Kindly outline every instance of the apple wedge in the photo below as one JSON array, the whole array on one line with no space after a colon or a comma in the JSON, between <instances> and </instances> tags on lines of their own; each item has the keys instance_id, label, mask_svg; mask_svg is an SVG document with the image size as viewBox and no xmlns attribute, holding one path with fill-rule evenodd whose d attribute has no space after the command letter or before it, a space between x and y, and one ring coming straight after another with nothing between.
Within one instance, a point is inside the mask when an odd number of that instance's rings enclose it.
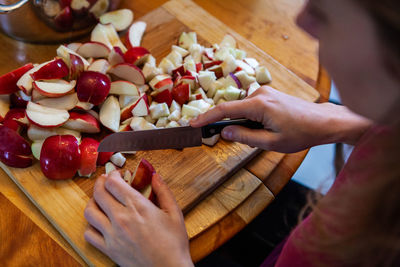
<instances>
[{"instance_id":1,"label":"apple wedge","mask_svg":"<svg viewBox=\"0 0 400 267\"><path fill-rule=\"evenodd\" d=\"M33 161L30 155L32 154L30 146L28 142L15 131L3 125L0 125L0 161L7 165L7 166L19 168L25 168L31 166Z\"/></svg>"},{"instance_id":2,"label":"apple wedge","mask_svg":"<svg viewBox=\"0 0 400 267\"><path fill-rule=\"evenodd\" d=\"M120 78L124 80L129 81L137 85L144 85L145 83L145 78L140 68L133 64L127 63L121 63L112 67L109 71L109 73L113 74Z\"/></svg>"},{"instance_id":3,"label":"apple wedge","mask_svg":"<svg viewBox=\"0 0 400 267\"><path fill-rule=\"evenodd\" d=\"M46 80L61 79L68 76L69 72L69 69L66 63L61 58L57 58L40 67L39 69L31 74L30 74L32 78L34 81L41 80Z\"/></svg>"},{"instance_id":4,"label":"apple wedge","mask_svg":"<svg viewBox=\"0 0 400 267\"><path fill-rule=\"evenodd\" d=\"M77 131L83 133L99 133L100 131L100 126L98 120L92 115L88 113L82 112L70 112L69 114L70 116L68 120L63 126L65 128Z\"/></svg>"},{"instance_id":5,"label":"apple wedge","mask_svg":"<svg viewBox=\"0 0 400 267\"><path fill-rule=\"evenodd\" d=\"M105 59L100 59L93 61L90 66L89 65L88 71L92 71L99 72L103 74L106 74L110 66L110 63Z\"/></svg>"},{"instance_id":6,"label":"apple wedge","mask_svg":"<svg viewBox=\"0 0 400 267\"><path fill-rule=\"evenodd\" d=\"M94 42L98 42L102 43L107 46L110 50L114 47L116 46L120 48L124 54L127 50L127 49L123 44L120 39L117 32L112 24L110 24L104 25L99 23L96 26L93 30L91 34L91 41Z\"/></svg>"},{"instance_id":7,"label":"apple wedge","mask_svg":"<svg viewBox=\"0 0 400 267\"><path fill-rule=\"evenodd\" d=\"M37 140L39 141L34 141L31 146L32 154L35 159L40 160L40 156L42 147L45 140Z\"/></svg>"},{"instance_id":8,"label":"apple wedge","mask_svg":"<svg viewBox=\"0 0 400 267\"><path fill-rule=\"evenodd\" d=\"M120 95L119 97L119 101L121 109L125 108L125 107L133 101L134 102L136 102L139 98L139 96L125 95Z\"/></svg>"},{"instance_id":9,"label":"apple wedge","mask_svg":"<svg viewBox=\"0 0 400 267\"><path fill-rule=\"evenodd\" d=\"M128 48L137 47L141 45L141 41L147 26L147 25L145 22L141 21L137 21L132 24L129 29L126 38L126 43Z\"/></svg>"},{"instance_id":10,"label":"apple wedge","mask_svg":"<svg viewBox=\"0 0 400 267\"><path fill-rule=\"evenodd\" d=\"M100 110L100 122L106 127L112 131L117 132L119 128L120 122L120 110L119 103L116 97L112 96L109 96L104 102Z\"/></svg>"},{"instance_id":11,"label":"apple wedge","mask_svg":"<svg viewBox=\"0 0 400 267\"><path fill-rule=\"evenodd\" d=\"M131 186L135 189L139 191L143 190L146 186L151 185L152 177L156 172L154 168L146 159L142 158L138 165L137 166L132 176L133 178L131 184Z\"/></svg>"},{"instance_id":12,"label":"apple wedge","mask_svg":"<svg viewBox=\"0 0 400 267\"><path fill-rule=\"evenodd\" d=\"M133 20L133 13L131 10L127 9L120 9L114 11L108 12L100 16L99 21L100 19L100 23L105 24L111 23L115 28L118 31L123 31L127 29L131 24Z\"/></svg>"},{"instance_id":13,"label":"apple wedge","mask_svg":"<svg viewBox=\"0 0 400 267\"><path fill-rule=\"evenodd\" d=\"M70 43L66 45L67 48L75 52L79 49L78 48L83 44L78 42L72 42L74 43Z\"/></svg>"},{"instance_id":14,"label":"apple wedge","mask_svg":"<svg viewBox=\"0 0 400 267\"><path fill-rule=\"evenodd\" d=\"M80 46L76 52L82 56L86 58L108 58L111 49L104 44L99 42L92 41L90 42L84 43Z\"/></svg>"},{"instance_id":15,"label":"apple wedge","mask_svg":"<svg viewBox=\"0 0 400 267\"><path fill-rule=\"evenodd\" d=\"M163 75L158 75L153 78L149 83L149 84L153 90L161 92L165 90L173 91L172 90L174 84L170 76L166 74L161 74Z\"/></svg>"},{"instance_id":16,"label":"apple wedge","mask_svg":"<svg viewBox=\"0 0 400 267\"><path fill-rule=\"evenodd\" d=\"M80 166L78 170L78 175L82 177L90 177L96 170L96 165L98 158L98 154L97 150L100 143L96 140L91 138L83 138L80 144L79 145L79 149L81 153L80 162Z\"/></svg>"},{"instance_id":17,"label":"apple wedge","mask_svg":"<svg viewBox=\"0 0 400 267\"><path fill-rule=\"evenodd\" d=\"M126 158L121 154L123 153L118 152L111 156L110 161L115 165L121 168L122 168L126 161Z\"/></svg>"},{"instance_id":18,"label":"apple wedge","mask_svg":"<svg viewBox=\"0 0 400 267\"><path fill-rule=\"evenodd\" d=\"M133 47L128 49L128 51L124 54L124 58L125 62L137 65L138 66L143 65L150 53L146 48L138 46L139 47Z\"/></svg>"},{"instance_id":19,"label":"apple wedge","mask_svg":"<svg viewBox=\"0 0 400 267\"><path fill-rule=\"evenodd\" d=\"M77 140L81 140L81 136L80 132L75 131L63 128L45 128L39 127L33 124L31 124L28 129L27 131L27 135L29 139L35 142L36 141L44 140L49 137L55 135L73 135Z\"/></svg>"},{"instance_id":20,"label":"apple wedge","mask_svg":"<svg viewBox=\"0 0 400 267\"><path fill-rule=\"evenodd\" d=\"M173 100L172 95L170 91L171 90L166 89L162 91L154 96L154 100L159 103L166 103L168 107L170 106Z\"/></svg>"},{"instance_id":21,"label":"apple wedge","mask_svg":"<svg viewBox=\"0 0 400 267\"><path fill-rule=\"evenodd\" d=\"M140 93L136 85L130 82L126 81L115 81L111 83L111 88L109 93L112 94L121 95L125 95L138 96L141 94Z\"/></svg>"},{"instance_id":22,"label":"apple wedge","mask_svg":"<svg viewBox=\"0 0 400 267\"><path fill-rule=\"evenodd\" d=\"M78 140L74 136L70 135L56 135L47 138L44 142L41 150L40 157L40 163L41 169L44 175L48 178L54 180L60 180L69 179L73 178L75 174L78 170L80 166L81 157Z\"/></svg>"},{"instance_id":23,"label":"apple wedge","mask_svg":"<svg viewBox=\"0 0 400 267\"><path fill-rule=\"evenodd\" d=\"M89 71L84 71L80 76L77 82L76 89L79 101L92 103L94 105L98 105L102 103L106 98L109 93L111 85L110 79L106 75L99 72Z\"/></svg>"},{"instance_id":24,"label":"apple wedge","mask_svg":"<svg viewBox=\"0 0 400 267\"><path fill-rule=\"evenodd\" d=\"M49 97L56 97L56 98L64 96L68 94L74 90L76 83L75 79L74 81L68 82L64 80L53 80L49 81L35 81L33 82L33 86L41 95Z\"/></svg>"},{"instance_id":25,"label":"apple wedge","mask_svg":"<svg viewBox=\"0 0 400 267\"><path fill-rule=\"evenodd\" d=\"M17 85L17 83L21 77L25 74L30 70L34 68L33 64L29 63L19 68L1 76L0 77L0 95L5 94L10 94L18 91L19 89Z\"/></svg>"},{"instance_id":26,"label":"apple wedge","mask_svg":"<svg viewBox=\"0 0 400 267\"><path fill-rule=\"evenodd\" d=\"M111 66L125 62L124 61L124 54L121 49L120 47L113 47L113 48L110 53L108 57L108 61Z\"/></svg>"},{"instance_id":27,"label":"apple wedge","mask_svg":"<svg viewBox=\"0 0 400 267\"><path fill-rule=\"evenodd\" d=\"M27 96L23 91L20 90L10 95L10 101L12 106L13 104L13 107L20 108L25 108L29 100L30 102L32 98L31 96Z\"/></svg>"},{"instance_id":28,"label":"apple wedge","mask_svg":"<svg viewBox=\"0 0 400 267\"><path fill-rule=\"evenodd\" d=\"M32 102L29 102L26 109L26 115L30 122L38 126L43 127L56 127L61 125L65 123L69 118L69 113L65 110L55 109L39 105Z\"/></svg>"},{"instance_id":29,"label":"apple wedge","mask_svg":"<svg viewBox=\"0 0 400 267\"><path fill-rule=\"evenodd\" d=\"M129 118L133 116L141 117L143 116L147 116L149 113L149 109L148 105L147 96L148 95L144 94L141 96L136 100L131 101L126 107L121 110L121 121L124 121Z\"/></svg>"},{"instance_id":30,"label":"apple wedge","mask_svg":"<svg viewBox=\"0 0 400 267\"><path fill-rule=\"evenodd\" d=\"M24 127L28 126L29 123L26 117L25 110L26 109L13 108L15 109L10 109L8 113L6 115L3 122L3 125L19 133L20 133L21 129Z\"/></svg>"},{"instance_id":31,"label":"apple wedge","mask_svg":"<svg viewBox=\"0 0 400 267\"><path fill-rule=\"evenodd\" d=\"M0 95L0 121L1 123L4 119L7 113L9 112L10 108L10 96L8 95Z\"/></svg>"},{"instance_id":32,"label":"apple wedge","mask_svg":"<svg viewBox=\"0 0 400 267\"><path fill-rule=\"evenodd\" d=\"M185 104L189 99L190 95L190 88L189 84L181 84L176 86L175 86L172 91L172 96L175 101L181 105Z\"/></svg>"},{"instance_id":33,"label":"apple wedge","mask_svg":"<svg viewBox=\"0 0 400 267\"><path fill-rule=\"evenodd\" d=\"M38 65L28 71L20 77L16 84L19 89L23 91L26 95L30 96L32 92L33 87L32 82L33 84L33 79L31 76L31 74L35 72L41 68L43 66L49 62L45 62L45 63Z\"/></svg>"},{"instance_id":34,"label":"apple wedge","mask_svg":"<svg viewBox=\"0 0 400 267\"><path fill-rule=\"evenodd\" d=\"M142 117L133 117L131 122L130 126L133 131L137 131L146 130L156 129L156 126L152 123L148 122L147 120Z\"/></svg>"}]
</instances>

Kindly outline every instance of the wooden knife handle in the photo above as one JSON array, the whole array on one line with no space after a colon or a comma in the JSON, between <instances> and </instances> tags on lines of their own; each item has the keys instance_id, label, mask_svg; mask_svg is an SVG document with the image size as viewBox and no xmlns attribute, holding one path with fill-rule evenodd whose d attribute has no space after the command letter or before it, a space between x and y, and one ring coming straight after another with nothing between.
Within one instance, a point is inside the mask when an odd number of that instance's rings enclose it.
<instances>
[{"instance_id":1,"label":"wooden knife handle","mask_svg":"<svg viewBox=\"0 0 400 267\"><path fill-rule=\"evenodd\" d=\"M236 119L232 120L225 120L216 122L202 127L202 137L205 138L209 138L217 134L220 134L223 128L227 126L233 125L237 125L246 127L252 129L262 129L265 127L261 123L253 121L246 119Z\"/></svg>"}]
</instances>

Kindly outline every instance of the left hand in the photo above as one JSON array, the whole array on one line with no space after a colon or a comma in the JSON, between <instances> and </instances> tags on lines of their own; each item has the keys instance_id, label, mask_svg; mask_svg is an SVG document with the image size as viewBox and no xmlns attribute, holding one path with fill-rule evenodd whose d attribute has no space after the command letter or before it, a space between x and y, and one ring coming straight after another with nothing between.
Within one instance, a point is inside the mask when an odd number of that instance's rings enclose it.
<instances>
[{"instance_id":1,"label":"left hand","mask_svg":"<svg viewBox=\"0 0 400 267\"><path fill-rule=\"evenodd\" d=\"M160 207L159 208L126 183L122 178L119 172L115 171L107 176L103 175L97 179L94 189L94 198L89 201L85 211L85 217L90 225L85 234L85 239L112 259L119 265L124 266L193 266L190 256L188 238L185 227L182 213L168 187L158 174L154 174L152 180L152 186Z\"/></svg>"}]
</instances>

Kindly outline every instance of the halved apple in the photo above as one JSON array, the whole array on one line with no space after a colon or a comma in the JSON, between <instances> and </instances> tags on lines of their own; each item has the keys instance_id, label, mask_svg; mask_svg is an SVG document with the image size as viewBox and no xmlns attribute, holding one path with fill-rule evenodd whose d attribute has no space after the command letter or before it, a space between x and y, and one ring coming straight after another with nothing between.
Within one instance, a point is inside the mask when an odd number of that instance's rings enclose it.
<instances>
[{"instance_id":1,"label":"halved apple","mask_svg":"<svg viewBox=\"0 0 400 267\"><path fill-rule=\"evenodd\" d=\"M98 72L90 71L84 71L80 76L77 82L76 91L77 91L78 99L83 102L89 102L95 105L101 104L106 98L109 93L111 84L110 79L104 74Z\"/></svg>"},{"instance_id":2,"label":"halved apple","mask_svg":"<svg viewBox=\"0 0 400 267\"><path fill-rule=\"evenodd\" d=\"M111 85L110 94L125 95L139 96L141 94L140 93L136 85L130 82L126 81L115 81L111 83Z\"/></svg>"},{"instance_id":3,"label":"halved apple","mask_svg":"<svg viewBox=\"0 0 400 267\"><path fill-rule=\"evenodd\" d=\"M30 74L33 80L37 81L38 80L47 80L60 79L68 76L69 72L69 69L66 63L60 58L56 58L40 67L39 69L31 74Z\"/></svg>"},{"instance_id":4,"label":"halved apple","mask_svg":"<svg viewBox=\"0 0 400 267\"><path fill-rule=\"evenodd\" d=\"M84 112L69 112L70 116L68 120L63 126L65 128L77 131L83 133L99 133L100 131L100 126L98 121L95 117L88 113Z\"/></svg>"},{"instance_id":5,"label":"halved apple","mask_svg":"<svg viewBox=\"0 0 400 267\"><path fill-rule=\"evenodd\" d=\"M116 97L112 96L109 96L104 102L100 110L100 120L103 125L112 131L117 132L119 128L120 122L120 110L119 103Z\"/></svg>"},{"instance_id":6,"label":"halved apple","mask_svg":"<svg viewBox=\"0 0 400 267\"><path fill-rule=\"evenodd\" d=\"M101 15L99 19L102 24L106 24L110 23L114 26L117 31L123 31L127 29L131 24L133 20L133 12L129 9L121 9L109 12L108 12L102 15Z\"/></svg>"},{"instance_id":7,"label":"halved apple","mask_svg":"<svg viewBox=\"0 0 400 267\"><path fill-rule=\"evenodd\" d=\"M147 26L147 25L145 22L141 21L135 21L130 27L127 34L126 39L126 43L128 48L135 47L137 47L141 45L141 41Z\"/></svg>"},{"instance_id":8,"label":"halved apple","mask_svg":"<svg viewBox=\"0 0 400 267\"><path fill-rule=\"evenodd\" d=\"M108 57L111 49L104 44L99 42L91 41L92 42L87 42L82 44L78 49L76 52L82 56L86 58L106 58Z\"/></svg>"},{"instance_id":9,"label":"halved apple","mask_svg":"<svg viewBox=\"0 0 400 267\"><path fill-rule=\"evenodd\" d=\"M145 84L145 78L140 68L133 64L127 63L121 63L112 67L109 71L109 73L116 75L118 77L131 82L137 85L141 85Z\"/></svg>"},{"instance_id":10,"label":"halved apple","mask_svg":"<svg viewBox=\"0 0 400 267\"><path fill-rule=\"evenodd\" d=\"M83 138L79 146L79 149L81 153L80 164L80 166L78 170L78 175L82 177L90 177L96 170L96 163L98 159L98 154L97 150L100 143L96 140L91 138Z\"/></svg>"},{"instance_id":11,"label":"halved apple","mask_svg":"<svg viewBox=\"0 0 400 267\"><path fill-rule=\"evenodd\" d=\"M26 112L27 118L28 116L29 121L38 126L43 127L56 127L61 125L65 123L69 118L69 113L65 110L55 109L39 105L32 102L29 102L27 106Z\"/></svg>"},{"instance_id":12,"label":"halved apple","mask_svg":"<svg viewBox=\"0 0 400 267\"><path fill-rule=\"evenodd\" d=\"M74 90L76 83L75 79L74 81L68 82L64 80L51 80L47 81L34 81L33 84L34 87L41 95L49 97L59 97L64 96L68 94Z\"/></svg>"},{"instance_id":13,"label":"halved apple","mask_svg":"<svg viewBox=\"0 0 400 267\"><path fill-rule=\"evenodd\" d=\"M5 94L10 94L18 91L19 89L17 85L17 83L21 77L25 74L30 70L34 68L33 64L29 63L19 68L1 76L0 77L0 95Z\"/></svg>"}]
</instances>

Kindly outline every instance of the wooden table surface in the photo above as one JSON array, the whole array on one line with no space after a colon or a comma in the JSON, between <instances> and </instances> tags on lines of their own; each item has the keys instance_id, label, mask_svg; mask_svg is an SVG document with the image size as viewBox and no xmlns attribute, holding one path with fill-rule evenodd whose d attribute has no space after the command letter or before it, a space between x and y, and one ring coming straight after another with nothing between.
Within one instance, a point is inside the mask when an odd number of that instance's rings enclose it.
<instances>
[{"instance_id":1,"label":"wooden table surface","mask_svg":"<svg viewBox=\"0 0 400 267\"><path fill-rule=\"evenodd\" d=\"M264 151L234 176L184 216L188 228L192 257L194 261L198 261L223 244L254 219L270 203L292 176L306 155L307 151L286 155L280 153ZM271 0L267 1L257 0L221 0L217 1L207 0L196 0L195 2L215 17L246 38L311 85L316 87L321 94L321 101L326 101L330 90L329 76L322 70L319 72L317 53L318 44L295 26L294 19L305 0ZM9 178L4 172L0 170L0 264L8 266L24 266L29 265L46 266L50 265L65 266L75 266L85 264L82 260L28 199ZM0 42L3 52L0 53L0 75L30 60L39 62L47 54L54 55L54 47L42 48L43 54L27 55L25 51L32 51L36 46L15 41L0 34ZM123 2L123 6L133 10L137 19L163 4L166 0L133 0ZM225 195L234 192L231 203L221 203L219 196ZM196 225L200 218L206 216L209 223ZM246 197L238 198L243 190L248 190Z\"/></svg>"}]
</instances>

